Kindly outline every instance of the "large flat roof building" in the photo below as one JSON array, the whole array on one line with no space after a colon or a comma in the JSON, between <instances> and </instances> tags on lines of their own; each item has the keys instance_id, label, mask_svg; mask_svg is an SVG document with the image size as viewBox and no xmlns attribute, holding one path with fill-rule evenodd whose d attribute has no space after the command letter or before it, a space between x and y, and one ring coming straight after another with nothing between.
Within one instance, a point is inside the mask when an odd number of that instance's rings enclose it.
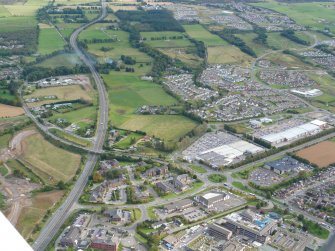
<instances>
[{"instance_id":1,"label":"large flat roof building","mask_svg":"<svg viewBox=\"0 0 335 251\"><path fill-rule=\"evenodd\" d=\"M196 201L197 201L202 205L207 208L212 208L216 205L215 204L228 199L231 197L227 194L222 192L210 192L203 195L195 197Z\"/></svg>"}]
</instances>

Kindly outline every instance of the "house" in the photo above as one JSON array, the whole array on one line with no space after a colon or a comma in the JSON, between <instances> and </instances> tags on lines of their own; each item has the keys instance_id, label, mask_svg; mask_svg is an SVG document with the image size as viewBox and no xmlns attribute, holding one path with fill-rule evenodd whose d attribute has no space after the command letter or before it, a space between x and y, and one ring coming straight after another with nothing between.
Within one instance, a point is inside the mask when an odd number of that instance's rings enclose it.
<instances>
[{"instance_id":1,"label":"house","mask_svg":"<svg viewBox=\"0 0 335 251\"><path fill-rule=\"evenodd\" d=\"M167 183L169 182L157 182L156 185L158 189L165 193L171 192L173 190L169 184Z\"/></svg>"},{"instance_id":2,"label":"house","mask_svg":"<svg viewBox=\"0 0 335 251\"><path fill-rule=\"evenodd\" d=\"M167 225L168 224L164 221L157 221L159 222L152 223L151 226L153 229L157 229L162 227L166 227Z\"/></svg>"},{"instance_id":3,"label":"house","mask_svg":"<svg viewBox=\"0 0 335 251\"><path fill-rule=\"evenodd\" d=\"M77 245L79 241L81 232L80 228L76 227L70 227L70 228L62 238L61 237L60 244L61 246L72 247Z\"/></svg>"},{"instance_id":4,"label":"house","mask_svg":"<svg viewBox=\"0 0 335 251\"><path fill-rule=\"evenodd\" d=\"M121 209L111 209L113 210L108 210L104 211L103 215L110 217L111 221L114 222L121 222L126 220L126 216L124 211Z\"/></svg>"},{"instance_id":5,"label":"house","mask_svg":"<svg viewBox=\"0 0 335 251\"><path fill-rule=\"evenodd\" d=\"M107 171L113 168L117 168L120 167L120 163L115 159L111 160L105 160L100 162L100 166L99 173L102 175L106 174Z\"/></svg>"},{"instance_id":6,"label":"house","mask_svg":"<svg viewBox=\"0 0 335 251\"><path fill-rule=\"evenodd\" d=\"M168 168L167 166L163 166L161 167L155 167L147 170L144 175L147 177L154 177L163 176L167 174L168 172Z\"/></svg>"},{"instance_id":7,"label":"house","mask_svg":"<svg viewBox=\"0 0 335 251\"><path fill-rule=\"evenodd\" d=\"M187 189L189 184L193 183L192 182L192 178L187 174L181 174L183 175L179 175L174 178L174 187L180 191L183 191Z\"/></svg>"}]
</instances>

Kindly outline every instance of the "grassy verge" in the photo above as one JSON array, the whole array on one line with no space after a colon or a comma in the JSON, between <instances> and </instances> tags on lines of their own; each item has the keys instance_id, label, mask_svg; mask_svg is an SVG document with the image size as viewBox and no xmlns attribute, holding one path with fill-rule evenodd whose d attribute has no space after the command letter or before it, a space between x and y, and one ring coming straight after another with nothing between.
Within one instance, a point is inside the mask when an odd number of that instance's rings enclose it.
<instances>
[{"instance_id":1,"label":"grassy verge","mask_svg":"<svg viewBox=\"0 0 335 251\"><path fill-rule=\"evenodd\" d=\"M227 180L227 179L224 175L218 174L212 174L208 176L208 178L211 182L216 183L226 182Z\"/></svg>"},{"instance_id":2,"label":"grassy verge","mask_svg":"<svg viewBox=\"0 0 335 251\"><path fill-rule=\"evenodd\" d=\"M198 173L207 173L207 170L205 168L198 166L194 165L190 165L190 168L194 171Z\"/></svg>"}]
</instances>

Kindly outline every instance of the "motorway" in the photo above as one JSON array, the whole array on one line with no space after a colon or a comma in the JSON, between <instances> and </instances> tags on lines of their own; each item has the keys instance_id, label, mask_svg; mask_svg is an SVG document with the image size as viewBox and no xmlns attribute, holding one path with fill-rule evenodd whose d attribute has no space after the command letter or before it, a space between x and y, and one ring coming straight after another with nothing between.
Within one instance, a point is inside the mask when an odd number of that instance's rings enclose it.
<instances>
[{"instance_id":1,"label":"motorway","mask_svg":"<svg viewBox=\"0 0 335 251\"><path fill-rule=\"evenodd\" d=\"M101 2L101 13L98 18L80 27L71 35L70 44L75 52L83 62L90 70L98 91L99 97L99 120L97 124L96 139L91 149L92 153L89 153L84 169L80 176L77 180L68 196L63 203L53 214L45 224L40 234L32 246L35 251L45 250L48 245L49 244L70 214L72 206L77 202L88 180L88 178L91 174L97 161L98 157L95 153L101 151L104 143L105 137L108 127L108 100L105 87L103 81L91 62L79 48L77 43L78 35L86 28L104 19L107 15L106 4L103 0Z\"/></svg>"}]
</instances>

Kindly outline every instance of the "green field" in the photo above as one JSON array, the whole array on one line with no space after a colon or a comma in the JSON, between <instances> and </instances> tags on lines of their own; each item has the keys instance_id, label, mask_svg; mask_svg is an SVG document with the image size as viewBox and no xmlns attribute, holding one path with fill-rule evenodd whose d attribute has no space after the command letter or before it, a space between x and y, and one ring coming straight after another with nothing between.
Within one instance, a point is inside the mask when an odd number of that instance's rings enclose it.
<instances>
[{"instance_id":1,"label":"green field","mask_svg":"<svg viewBox=\"0 0 335 251\"><path fill-rule=\"evenodd\" d=\"M220 37L211 33L207 30L201 25L185 25L183 26L189 36L197 40L202 41L203 41L206 46L215 46L228 45L228 43L220 38Z\"/></svg>"},{"instance_id":2,"label":"green field","mask_svg":"<svg viewBox=\"0 0 335 251\"><path fill-rule=\"evenodd\" d=\"M40 29L39 37L38 52L42 55L49 54L55 51L62 50L64 49L65 42L64 41L55 28L44 28Z\"/></svg>"},{"instance_id":3,"label":"green field","mask_svg":"<svg viewBox=\"0 0 335 251\"><path fill-rule=\"evenodd\" d=\"M334 23L335 23L334 7L334 3L321 2L319 3L314 2L312 3L296 3L292 4L284 3L280 3L273 1L269 1L267 2L253 3L253 5L263 7L277 11L283 13L287 15L294 20L300 25L309 26L315 29L322 29L330 26L333 32L335 31ZM334 25L328 25L332 23Z\"/></svg>"},{"instance_id":4,"label":"green field","mask_svg":"<svg viewBox=\"0 0 335 251\"><path fill-rule=\"evenodd\" d=\"M194 45L187 39L168 39L166 40L160 40L146 41L145 43L153 47L158 48L175 48L190 47Z\"/></svg>"},{"instance_id":5,"label":"green field","mask_svg":"<svg viewBox=\"0 0 335 251\"><path fill-rule=\"evenodd\" d=\"M25 147L22 159L31 169L47 183L55 183L60 180L67 181L73 177L77 170L80 164L81 155L74 154L60 148L56 147L47 141L39 134L35 134L24 139L23 143Z\"/></svg>"},{"instance_id":6,"label":"green field","mask_svg":"<svg viewBox=\"0 0 335 251\"><path fill-rule=\"evenodd\" d=\"M9 142L12 136L13 135L7 134L0 136L0 150L4 148L8 147Z\"/></svg>"}]
</instances>

